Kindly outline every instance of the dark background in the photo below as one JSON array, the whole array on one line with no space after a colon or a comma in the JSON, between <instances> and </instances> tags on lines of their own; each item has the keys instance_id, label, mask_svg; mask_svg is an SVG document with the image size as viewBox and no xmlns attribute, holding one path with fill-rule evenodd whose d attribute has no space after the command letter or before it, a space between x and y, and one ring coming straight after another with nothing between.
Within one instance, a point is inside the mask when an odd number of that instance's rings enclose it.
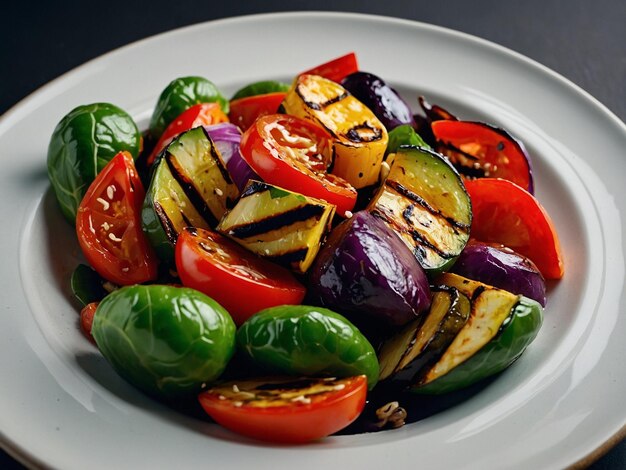
<instances>
[{"instance_id":1,"label":"dark background","mask_svg":"<svg viewBox=\"0 0 626 470\"><path fill-rule=\"evenodd\" d=\"M619 0L482 0L376 1L366 0L304 1L300 0L255 2L202 0L198 1L173 1L153 0L146 3L114 0L97 2L89 1L30 2L22 0L3 4L3 23L0 29L0 114L4 114L7 110L42 85L77 66L115 48L158 33L183 26L220 18L256 13L297 10L321 10L358 12L405 18L447 27L485 38L523 54L547 66L580 86L604 104L620 118L626 121L626 2ZM626 442L623 441L591 467L595 470L626 469ZM0 450L0 468L7 469L22 467ZM251 46L251 55L256 47L264 47L262 42Z\"/></svg>"}]
</instances>

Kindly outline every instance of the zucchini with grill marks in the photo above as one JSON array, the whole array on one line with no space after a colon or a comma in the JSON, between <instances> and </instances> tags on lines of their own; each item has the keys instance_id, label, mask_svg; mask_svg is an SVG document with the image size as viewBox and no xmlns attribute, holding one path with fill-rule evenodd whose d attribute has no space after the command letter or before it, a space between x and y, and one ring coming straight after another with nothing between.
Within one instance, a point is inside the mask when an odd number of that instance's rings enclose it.
<instances>
[{"instance_id":1,"label":"zucchini with grill marks","mask_svg":"<svg viewBox=\"0 0 626 470\"><path fill-rule=\"evenodd\" d=\"M437 283L455 288L472 300L470 318L438 361L426 370L412 388L416 393L431 394L438 394L464 388L485 378L502 371L517 359L536 336L542 323L543 313L541 306L535 301L476 281L470 280L454 274L447 273L437 278Z\"/></svg>"},{"instance_id":2,"label":"zucchini with grill marks","mask_svg":"<svg viewBox=\"0 0 626 470\"><path fill-rule=\"evenodd\" d=\"M383 157L387 146L388 136L386 129L374 113L337 83L317 75L300 75L293 83L282 104L286 113L314 122L324 128L333 137L335 157L331 172L347 181L354 187L358 189L377 183Z\"/></svg>"},{"instance_id":3,"label":"zucchini with grill marks","mask_svg":"<svg viewBox=\"0 0 626 470\"><path fill-rule=\"evenodd\" d=\"M252 252L281 264L286 265L298 272L304 273L311 265L321 245L322 240L330 228L330 224L335 211L335 206L319 200L296 193L262 182L250 181L233 209L225 215L216 229L233 239Z\"/></svg>"},{"instance_id":4,"label":"zucchini with grill marks","mask_svg":"<svg viewBox=\"0 0 626 470\"><path fill-rule=\"evenodd\" d=\"M421 371L437 362L469 318L470 312L470 301L467 296L461 293L453 287L441 286L432 289L433 293L431 308L423 320L414 320L401 331L386 341L380 350L379 359L381 371L380 380L391 378L396 382L411 385L419 378Z\"/></svg>"},{"instance_id":5,"label":"zucchini with grill marks","mask_svg":"<svg viewBox=\"0 0 626 470\"><path fill-rule=\"evenodd\" d=\"M142 222L144 230L160 258L173 266L174 254L173 247L179 234L184 227L191 226L206 229L215 227L228 208L233 206L238 194L238 190L227 171L221 156L203 127L198 127L182 134L169 145L157 162L146 197L142 211Z\"/></svg>"},{"instance_id":6,"label":"zucchini with grill marks","mask_svg":"<svg viewBox=\"0 0 626 470\"><path fill-rule=\"evenodd\" d=\"M232 207L239 194L238 190L227 171L226 166L219 152L205 129L201 125L182 134L168 146L165 156L175 176L181 183L193 204L208 222L210 226L215 227L226 211Z\"/></svg>"},{"instance_id":7,"label":"zucchini with grill marks","mask_svg":"<svg viewBox=\"0 0 626 470\"><path fill-rule=\"evenodd\" d=\"M368 210L388 224L411 250L428 274L437 274L449 268L464 248L469 238L472 215L470 199L458 173L441 155L422 147L402 146L394 156L389 174L368 206Z\"/></svg>"}]
</instances>

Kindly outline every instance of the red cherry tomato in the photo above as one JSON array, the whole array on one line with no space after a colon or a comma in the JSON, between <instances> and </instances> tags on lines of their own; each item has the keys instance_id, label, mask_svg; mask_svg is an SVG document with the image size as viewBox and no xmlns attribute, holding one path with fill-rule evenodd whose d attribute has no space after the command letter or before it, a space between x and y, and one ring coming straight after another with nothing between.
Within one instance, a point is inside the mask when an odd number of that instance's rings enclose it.
<instances>
[{"instance_id":1,"label":"red cherry tomato","mask_svg":"<svg viewBox=\"0 0 626 470\"><path fill-rule=\"evenodd\" d=\"M298 75L318 75L333 81L339 83L347 76L359 70L356 54L352 52L337 58L301 73Z\"/></svg>"},{"instance_id":2,"label":"red cherry tomato","mask_svg":"<svg viewBox=\"0 0 626 470\"><path fill-rule=\"evenodd\" d=\"M306 120L283 114L261 116L242 136L241 147L242 157L263 180L271 184L299 193L324 200L337 206L337 212L341 215L355 207L357 192L348 182L337 176L327 173L327 169L332 160L333 146L330 136L320 127Z\"/></svg>"},{"instance_id":3,"label":"red cherry tomato","mask_svg":"<svg viewBox=\"0 0 626 470\"><path fill-rule=\"evenodd\" d=\"M81 310L80 315L80 323L81 329L83 333L90 341L94 342L91 332L93 321L94 316L99 302L93 302L88 304Z\"/></svg>"},{"instance_id":4,"label":"red cherry tomato","mask_svg":"<svg viewBox=\"0 0 626 470\"><path fill-rule=\"evenodd\" d=\"M203 125L211 125L229 121L228 117L221 109L218 103L210 102L212 103L202 103L194 105L182 113L173 121L169 124L157 142L147 160L147 164L151 165L161 151L167 147L172 140L182 133L193 128Z\"/></svg>"},{"instance_id":5,"label":"red cherry tomato","mask_svg":"<svg viewBox=\"0 0 626 470\"><path fill-rule=\"evenodd\" d=\"M558 237L550 217L542 206L532 195L512 182L502 179L485 178L465 182L466 188L471 198L473 215L471 230L472 237L484 242L493 243L500 243L531 259L546 279L560 279L564 273L563 261Z\"/></svg>"},{"instance_id":6,"label":"red cherry tomato","mask_svg":"<svg viewBox=\"0 0 626 470\"><path fill-rule=\"evenodd\" d=\"M119 152L97 176L90 186L78 209L76 221L76 228L79 244L89 264L104 278L118 285L127 285L144 282L155 279L157 274L157 259L141 228L140 214L145 193L136 171L132 157L128 152Z\"/></svg>"},{"instance_id":7,"label":"red cherry tomato","mask_svg":"<svg viewBox=\"0 0 626 470\"><path fill-rule=\"evenodd\" d=\"M291 304L296 305L301 303L307 290L288 270L261 258L246 250L231 240L217 233L197 228L187 228L182 231L177 240L175 252L176 266L183 285L199 290L217 301L230 313L236 324L240 325L253 314L263 309L275 306Z\"/></svg>"},{"instance_id":8,"label":"red cherry tomato","mask_svg":"<svg viewBox=\"0 0 626 470\"><path fill-rule=\"evenodd\" d=\"M355 420L364 408L367 390L367 381L365 375L342 379L302 379L290 377L279 379L260 379L225 383L200 394L199 401L206 412L218 423L234 432L260 440L287 443L301 443L319 439L342 429Z\"/></svg>"},{"instance_id":9,"label":"red cherry tomato","mask_svg":"<svg viewBox=\"0 0 626 470\"><path fill-rule=\"evenodd\" d=\"M446 120L438 120L431 123L432 131L439 143L438 150L449 158L462 175L469 177L487 177L508 179L532 193L533 189L532 173L528 155L522 143L503 130L484 123L464 121Z\"/></svg>"},{"instance_id":10,"label":"red cherry tomato","mask_svg":"<svg viewBox=\"0 0 626 470\"><path fill-rule=\"evenodd\" d=\"M275 114L286 95L284 92L271 93L246 97L234 100L230 102L229 118L232 123L238 125L243 132L250 127L258 117L270 114Z\"/></svg>"}]
</instances>

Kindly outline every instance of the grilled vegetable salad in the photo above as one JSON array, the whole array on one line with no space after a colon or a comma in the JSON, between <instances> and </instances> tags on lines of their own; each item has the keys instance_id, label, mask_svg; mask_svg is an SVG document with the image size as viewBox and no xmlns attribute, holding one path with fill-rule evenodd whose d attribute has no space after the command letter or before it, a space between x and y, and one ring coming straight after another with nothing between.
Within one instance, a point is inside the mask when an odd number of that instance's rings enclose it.
<instances>
[{"instance_id":1,"label":"grilled vegetable salad","mask_svg":"<svg viewBox=\"0 0 626 470\"><path fill-rule=\"evenodd\" d=\"M490 124L464 121L442 108L418 98L424 114L413 114L408 104L382 78L359 70L355 54L351 53L296 75L291 84L269 81L255 82L236 92L230 101L205 77L179 77L162 92L143 140L130 116L114 105L103 103L78 107L62 119L52 135L48 156L49 177L64 216L76 225L78 242L89 265L78 265L70 283L82 309L80 325L114 369L126 380L150 396L168 402L197 401L216 422L245 436L278 442L306 442L334 434L367 414L381 419L376 428L396 427L415 419L408 410L424 397L458 391L504 370L519 357L538 334L546 301L545 279L560 279L564 271L558 238L548 214L533 195L531 160L523 145L507 132Z\"/></svg>"}]
</instances>

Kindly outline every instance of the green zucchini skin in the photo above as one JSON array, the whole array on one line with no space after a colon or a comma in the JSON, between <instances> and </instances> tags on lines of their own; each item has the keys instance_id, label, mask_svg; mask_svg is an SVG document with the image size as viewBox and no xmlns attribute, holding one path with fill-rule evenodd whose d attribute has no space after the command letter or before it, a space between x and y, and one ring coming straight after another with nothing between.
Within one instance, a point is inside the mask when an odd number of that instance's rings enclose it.
<instances>
[{"instance_id":1,"label":"green zucchini skin","mask_svg":"<svg viewBox=\"0 0 626 470\"><path fill-rule=\"evenodd\" d=\"M465 388L477 382L502 371L518 359L531 342L536 338L543 321L543 310L539 302L520 296L518 303L513 308L509 317L505 322L496 336L470 358L444 375L425 385L411 388L413 392L421 394L442 394Z\"/></svg>"},{"instance_id":2,"label":"green zucchini skin","mask_svg":"<svg viewBox=\"0 0 626 470\"><path fill-rule=\"evenodd\" d=\"M430 277L450 269L469 239L472 216L471 201L459 174L443 156L425 147L403 145L388 159L391 163L389 174L366 209L384 221L402 240L409 248Z\"/></svg>"},{"instance_id":3,"label":"green zucchini skin","mask_svg":"<svg viewBox=\"0 0 626 470\"><path fill-rule=\"evenodd\" d=\"M389 379L398 385L410 386L418 380L422 371L437 362L465 324L470 314L470 300L455 288L447 286L438 286L430 289L434 293L430 310L424 318L413 322L388 340L382 345L379 356L381 368L380 380Z\"/></svg>"},{"instance_id":4,"label":"green zucchini skin","mask_svg":"<svg viewBox=\"0 0 626 470\"><path fill-rule=\"evenodd\" d=\"M224 162L205 129L200 126L178 136L157 159L142 210L142 223L143 229L160 259L173 266L174 262L174 246L179 233L186 225L205 229L214 228L227 210L232 207L239 193L226 169Z\"/></svg>"}]
</instances>

